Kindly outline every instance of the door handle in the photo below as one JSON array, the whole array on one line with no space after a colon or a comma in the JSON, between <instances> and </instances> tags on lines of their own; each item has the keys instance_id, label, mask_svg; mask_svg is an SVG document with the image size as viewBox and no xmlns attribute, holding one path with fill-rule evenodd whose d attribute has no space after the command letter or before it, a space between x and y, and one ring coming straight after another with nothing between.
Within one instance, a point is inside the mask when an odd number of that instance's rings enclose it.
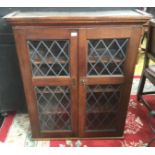
<instances>
[{"instance_id":1,"label":"door handle","mask_svg":"<svg viewBox=\"0 0 155 155\"><path fill-rule=\"evenodd\" d=\"M80 78L80 84L85 86L86 82L84 78Z\"/></svg>"}]
</instances>

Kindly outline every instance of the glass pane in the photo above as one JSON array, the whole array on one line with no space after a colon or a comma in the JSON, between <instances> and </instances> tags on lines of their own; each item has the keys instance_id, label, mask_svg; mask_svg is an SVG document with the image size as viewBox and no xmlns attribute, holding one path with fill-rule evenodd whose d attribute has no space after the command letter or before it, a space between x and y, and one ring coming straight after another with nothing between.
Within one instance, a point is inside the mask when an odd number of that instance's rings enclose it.
<instances>
[{"instance_id":1,"label":"glass pane","mask_svg":"<svg viewBox=\"0 0 155 155\"><path fill-rule=\"evenodd\" d=\"M103 130L101 131L110 130L115 130L115 124L116 120L117 112L119 106L120 100L120 85L93 85L87 87L87 91L86 108L86 127L85 125L86 130Z\"/></svg>"},{"instance_id":2,"label":"glass pane","mask_svg":"<svg viewBox=\"0 0 155 155\"><path fill-rule=\"evenodd\" d=\"M32 67L32 72L33 76L65 76L69 75L69 41L67 40L44 40L34 41L30 40L27 42L28 46L30 55L30 59Z\"/></svg>"},{"instance_id":3,"label":"glass pane","mask_svg":"<svg viewBox=\"0 0 155 155\"><path fill-rule=\"evenodd\" d=\"M111 39L93 40L88 40L88 61L87 59L88 65L88 69L87 73L89 76L94 75L116 75L123 74L123 66L124 60L125 62L127 48L129 39L125 38L127 39Z\"/></svg>"},{"instance_id":4,"label":"glass pane","mask_svg":"<svg viewBox=\"0 0 155 155\"><path fill-rule=\"evenodd\" d=\"M35 91L36 93L38 110L39 114L40 126L41 130L71 130L71 107L70 92L68 87L64 86L47 86L45 87L35 87Z\"/></svg>"}]
</instances>

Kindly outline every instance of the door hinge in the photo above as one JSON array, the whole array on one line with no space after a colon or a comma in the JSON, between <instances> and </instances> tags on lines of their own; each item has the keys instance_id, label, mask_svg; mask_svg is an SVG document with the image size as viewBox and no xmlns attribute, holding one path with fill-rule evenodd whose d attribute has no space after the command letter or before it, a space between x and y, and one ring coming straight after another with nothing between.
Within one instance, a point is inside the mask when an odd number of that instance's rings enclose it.
<instances>
[{"instance_id":1,"label":"door hinge","mask_svg":"<svg viewBox=\"0 0 155 155\"><path fill-rule=\"evenodd\" d=\"M76 85L76 78L72 78L72 85Z\"/></svg>"}]
</instances>

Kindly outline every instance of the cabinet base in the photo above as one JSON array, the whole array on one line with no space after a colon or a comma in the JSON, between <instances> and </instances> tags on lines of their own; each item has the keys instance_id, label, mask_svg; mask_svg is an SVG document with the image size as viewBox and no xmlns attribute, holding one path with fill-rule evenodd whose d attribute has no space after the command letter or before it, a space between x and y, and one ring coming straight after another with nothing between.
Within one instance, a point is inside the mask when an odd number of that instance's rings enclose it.
<instances>
[{"instance_id":1,"label":"cabinet base","mask_svg":"<svg viewBox=\"0 0 155 155\"><path fill-rule=\"evenodd\" d=\"M120 140L124 139L124 136L120 136L122 137L95 137L89 138L91 137L88 138L74 137L58 138L32 138L32 140L41 141L57 140L62 140L62 141L67 139L70 140L78 140L76 139L81 140L100 140L98 139L103 140L113 140L111 139L116 140L120 139Z\"/></svg>"}]
</instances>

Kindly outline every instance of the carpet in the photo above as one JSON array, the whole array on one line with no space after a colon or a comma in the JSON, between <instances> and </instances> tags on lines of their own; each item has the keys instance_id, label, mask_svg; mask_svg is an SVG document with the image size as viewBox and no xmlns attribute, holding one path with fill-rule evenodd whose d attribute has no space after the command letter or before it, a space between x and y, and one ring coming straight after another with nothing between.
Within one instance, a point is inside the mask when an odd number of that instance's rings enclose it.
<instances>
[{"instance_id":1,"label":"carpet","mask_svg":"<svg viewBox=\"0 0 155 155\"><path fill-rule=\"evenodd\" d=\"M146 146L148 140L154 136L155 136L152 132L148 124L149 119L148 117L146 108L140 103L137 103L135 94L136 94L137 87L139 82L139 77L135 77L133 81L132 89L131 94L128 110L125 128L124 133L124 139L120 140L98 140L100 139L92 140L88 139L80 140L79 139L73 140L66 139L64 140L60 140L42 141L35 141L31 139L31 132L29 118L27 114L11 113L6 117L0 129L0 145L13 145L17 146L34 147L66 147L73 147L71 146L80 147L78 146L85 147L119 147L124 146L122 147L134 146L139 147ZM155 96L153 95L148 95L150 96L146 96L150 103L154 106L155 100ZM154 88L147 80L146 90L153 90Z\"/></svg>"}]
</instances>

